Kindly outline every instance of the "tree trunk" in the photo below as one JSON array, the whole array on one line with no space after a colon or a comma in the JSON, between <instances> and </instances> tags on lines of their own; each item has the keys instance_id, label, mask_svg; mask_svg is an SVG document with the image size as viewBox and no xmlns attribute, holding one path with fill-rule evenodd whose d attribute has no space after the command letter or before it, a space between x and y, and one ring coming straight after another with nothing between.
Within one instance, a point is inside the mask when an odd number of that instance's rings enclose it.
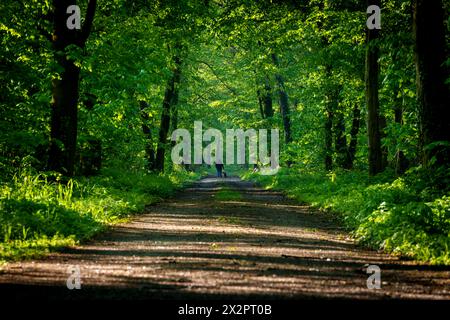
<instances>
[{"instance_id":1,"label":"tree trunk","mask_svg":"<svg viewBox=\"0 0 450 320\"><path fill-rule=\"evenodd\" d=\"M155 152L153 146L153 139L151 131L151 129L149 126L149 121L150 119L148 113L146 109L148 108L148 103L144 101L140 101L140 111L142 123L142 130L146 139L145 154L146 154L147 168L149 171L153 171L155 166Z\"/></svg>"},{"instance_id":2,"label":"tree trunk","mask_svg":"<svg viewBox=\"0 0 450 320\"><path fill-rule=\"evenodd\" d=\"M263 101L264 109L264 114L266 118L272 118L274 114L273 107L272 92L272 88L270 84L269 78L266 76L265 80L264 91Z\"/></svg>"},{"instance_id":3,"label":"tree trunk","mask_svg":"<svg viewBox=\"0 0 450 320\"><path fill-rule=\"evenodd\" d=\"M272 87L271 87L269 78L266 74L265 79L264 88L263 90L259 89L257 91L259 105L260 109L261 117L266 120L265 123L268 129L267 136L267 150L268 154L271 154L271 132L270 127L273 123L272 120L274 113L273 109L272 92Z\"/></svg>"},{"instance_id":4,"label":"tree trunk","mask_svg":"<svg viewBox=\"0 0 450 320\"><path fill-rule=\"evenodd\" d=\"M395 157L395 170L397 175L403 174L406 170L408 166L408 161L404 154L402 150L397 150ZM400 125L403 125L403 110L401 105L397 104L394 110L394 122ZM398 146L398 141L397 144Z\"/></svg>"},{"instance_id":5,"label":"tree trunk","mask_svg":"<svg viewBox=\"0 0 450 320\"><path fill-rule=\"evenodd\" d=\"M177 101L172 104L171 125L170 134L172 134L178 127L178 101ZM171 147L173 148L177 143L176 141L171 141ZM178 97L178 92L177 95ZM176 100L178 100L177 98Z\"/></svg>"},{"instance_id":6,"label":"tree trunk","mask_svg":"<svg viewBox=\"0 0 450 320\"><path fill-rule=\"evenodd\" d=\"M269 79L266 75L265 80L265 82L263 91L262 92L259 88L257 91L259 105L262 118L262 119L271 118L273 117L274 113L273 109L272 92L272 88L269 81Z\"/></svg>"},{"instance_id":7,"label":"tree trunk","mask_svg":"<svg viewBox=\"0 0 450 320\"><path fill-rule=\"evenodd\" d=\"M379 52L378 44L374 43L379 37L379 30L375 29L373 30L367 30L367 43L365 69L366 97L367 115L368 149L369 175L375 175L383 171L383 157L381 147L380 120L379 115L379 66L378 62ZM380 6L380 0L372 0L371 4Z\"/></svg>"},{"instance_id":8,"label":"tree trunk","mask_svg":"<svg viewBox=\"0 0 450 320\"><path fill-rule=\"evenodd\" d=\"M262 91L258 89L257 92L258 101L261 117L263 119L265 119L264 107L263 102L263 97L261 92Z\"/></svg>"},{"instance_id":9,"label":"tree trunk","mask_svg":"<svg viewBox=\"0 0 450 320\"><path fill-rule=\"evenodd\" d=\"M330 172L333 168L332 154L333 152L332 148L333 144L332 134L333 120L333 113L331 109L327 108L326 112L325 129L325 170Z\"/></svg>"},{"instance_id":10,"label":"tree trunk","mask_svg":"<svg viewBox=\"0 0 450 320\"><path fill-rule=\"evenodd\" d=\"M387 147L382 145L382 140L386 138L387 118L383 115L385 114L380 113L379 116L379 120L380 140L381 147L382 161L382 169L384 170L388 165L388 156L389 152Z\"/></svg>"},{"instance_id":11,"label":"tree trunk","mask_svg":"<svg viewBox=\"0 0 450 320\"><path fill-rule=\"evenodd\" d=\"M338 87L334 86L328 92L326 98L325 106L326 116L324 128L325 130L325 155L324 159L325 163L325 170L330 171L333 169L333 124L336 110L337 110L339 91ZM327 76L331 78L331 66L328 65L325 67Z\"/></svg>"},{"instance_id":12,"label":"tree trunk","mask_svg":"<svg viewBox=\"0 0 450 320\"><path fill-rule=\"evenodd\" d=\"M283 122L285 142L289 144L292 140L291 130L290 115L288 96L286 91L283 77L277 72L275 76L277 82L280 106L280 110ZM272 60L275 66L279 69L279 62L278 58L276 54L272 54Z\"/></svg>"},{"instance_id":13,"label":"tree trunk","mask_svg":"<svg viewBox=\"0 0 450 320\"><path fill-rule=\"evenodd\" d=\"M79 94L79 68L74 65L73 61L68 61L64 56L57 59L58 64L64 68L60 79L54 79L52 82L52 98L51 127L49 152L48 169L52 171L56 171L66 176L73 176L74 171L77 137L77 106Z\"/></svg>"},{"instance_id":14,"label":"tree trunk","mask_svg":"<svg viewBox=\"0 0 450 320\"><path fill-rule=\"evenodd\" d=\"M350 136L351 136L349 145L347 149L348 150L347 155L348 155L345 165L344 163L344 168L347 169L352 169L353 167L356 152L358 137L360 127L361 119L361 115L360 117L361 112L357 104L355 104L353 110L353 116L352 127L350 132Z\"/></svg>"},{"instance_id":15,"label":"tree trunk","mask_svg":"<svg viewBox=\"0 0 450 320\"><path fill-rule=\"evenodd\" d=\"M420 144L422 152L422 162L424 166L429 166L431 158L435 157L437 165L448 164L450 160L450 150L448 143L450 140L450 123L448 119L445 115L448 114L448 106L450 99L450 92L449 87L445 82L449 76L449 69L443 64L447 61L446 42L446 28L444 22L444 12L442 0L414 0L414 32L416 45L415 52L415 59L417 79L417 88L418 108L420 132ZM439 141L446 142L447 146L443 145L430 148L429 144Z\"/></svg>"},{"instance_id":16,"label":"tree trunk","mask_svg":"<svg viewBox=\"0 0 450 320\"><path fill-rule=\"evenodd\" d=\"M164 172L164 165L165 153L167 145L167 139L170 127L171 110L173 105L178 101L178 84L180 83L181 69L181 62L179 57L176 55L174 59L175 65L172 76L169 80L166 89L162 107L161 124L160 123L159 137L157 150L155 162L155 168L157 171Z\"/></svg>"},{"instance_id":17,"label":"tree trunk","mask_svg":"<svg viewBox=\"0 0 450 320\"><path fill-rule=\"evenodd\" d=\"M326 95L325 108L325 115L326 117L324 127L325 140L324 143L324 163L326 171L331 171L333 168L333 125L335 113L338 105L339 89L335 84L329 83ZM332 78L332 66L328 64L325 64L325 74L328 80Z\"/></svg>"},{"instance_id":18,"label":"tree trunk","mask_svg":"<svg viewBox=\"0 0 450 320\"><path fill-rule=\"evenodd\" d=\"M72 44L83 48L90 33L95 12L96 4L96 0L89 0L85 22L81 31L68 29L66 23L68 15L66 11L69 6L76 3L72 0L53 0L53 17L54 21L53 28L52 44L56 62L63 70L59 77L52 80L52 92L50 134L48 169L54 171L58 172L66 176L73 176L74 172L77 138L77 108L79 96L79 79L80 69L75 65L75 61L67 57L66 48Z\"/></svg>"},{"instance_id":19,"label":"tree trunk","mask_svg":"<svg viewBox=\"0 0 450 320\"><path fill-rule=\"evenodd\" d=\"M339 167L345 167L346 163L348 162L348 158L347 141L345 130L345 123L344 114L341 112L337 112L336 117L334 134L335 138L335 148L337 156L336 158L336 162Z\"/></svg>"}]
</instances>

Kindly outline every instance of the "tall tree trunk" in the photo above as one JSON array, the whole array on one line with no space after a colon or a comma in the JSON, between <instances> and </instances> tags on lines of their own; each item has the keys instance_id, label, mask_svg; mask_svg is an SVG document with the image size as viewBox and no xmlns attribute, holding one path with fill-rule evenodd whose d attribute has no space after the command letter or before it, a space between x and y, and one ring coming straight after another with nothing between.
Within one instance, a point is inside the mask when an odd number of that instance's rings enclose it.
<instances>
[{"instance_id":1,"label":"tall tree trunk","mask_svg":"<svg viewBox=\"0 0 450 320\"><path fill-rule=\"evenodd\" d=\"M257 91L261 117L266 120L265 123L268 129L269 129L272 124L272 120L274 113L273 109L272 92L272 87L271 87L269 78L266 74L265 77L264 90L258 89ZM267 150L268 154L271 154L271 130L267 131Z\"/></svg>"},{"instance_id":2,"label":"tall tree trunk","mask_svg":"<svg viewBox=\"0 0 450 320\"><path fill-rule=\"evenodd\" d=\"M387 124L387 120L384 114L380 113L379 116L379 120L380 140L381 147L382 161L382 170L384 170L388 165L388 150L387 146L383 146L382 141L384 139L387 137L386 132Z\"/></svg>"},{"instance_id":3,"label":"tall tree trunk","mask_svg":"<svg viewBox=\"0 0 450 320\"><path fill-rule=\"evenodd\" d=\"M285 88L284 79L278 71L275 76L277 83L277 90L279 95L280 109L281 114L283 122L285 142L289 144L292 140L291 128L290 115L288 96ZM274 52L272 55L272 60L275 66L279 69L279 61L277 56Z\"/></svg>"},{"instance_id":4,"label":"tall tree trunk","mask_svg":"<svg viewBox=\"0 0 450 320\"><path fill-rule=\"evenodd\" d=\"M263 100L264 110L264 114L266 118L272 118L274 114L273 108L272 89L271 84L270 86L270 81L267 75L266 75L265 79L264 90Z\"/></svg>"},{"instance_id":5,"label":"tall tree trunk","mask_svg":"<svg viewBox=\"0 0 450 320\"><path fill-rule=\"evenodd\" d=\"M395 170L397 175L399 175L405 172L408 166L408 161L406 157L405 156L403 151L399 149L399 150L396 151L395 160ZM403 125L403 110L401 104L398 102L395 107L394 112L394 121L399 125Z\"/></svg>"},{"instance_id":6,"label":"tall tree trunk","mask_svg":"<svg viewBox=\"0 0 450 320\"><path fill-rule=\"evenodd\" d=\"M444 12L442 0L414 0L414 32L416 45L415 50L415 59L417 79L417 87L418 107L420 131L420 138L422 153L422 161L423 165L428 166L432 157L436 157L436 165L447 164L450 162L450 147L444 145L433 148L428 147L431 143L441 141L450 142L450 122L446 116L450 99L450 92L449 87L445 82L449 76L449 69L443 64L447 61L446 42L446 28L444 22Z\"/></svg>"},{"instance_id":7,"label":"tall tree trunk","mask_svg":"<svg viewBox=\"0 0 450 320\"><path fill-rule=\"evenodd\" d=\"M257 95L258 101L261 117L263 119L267 118L265 117L263 101L263 97L260 89L257 90Z\"/></svg>"},{"instance_id":8,"label":"tall tree trunk","mask_svg":"<svg viewBox=\"0 0 450 320\"><path fill-rule=\"evenodd\" d=\"M349 170L353 168L353 164L356 152L357 142L358 135L360 126L360 110L356 103L353 108L352 117L352 125L350 131L350 142L347 144L346 132L344 115L341 113L337 113L336 119L335 130L335 148L337 155L336 161L339 166L345 169Z\"/></svg>"},{"instance_id":9,"label":"tall tree trunk","mask_svg":"<svg viewBox=\"0 0 450 320\"><path fill-rule=\"evenodd\" d=\"M171 125L170 134L172 134L178 127L178 101L177 101L172 104ZM177 143L176 141L171 141L171 146L174 147ZM177 91L177 95L178 97L178 93ZM177 98L176 100L178 100Z\"/></svg>"},{"instance_id":10,"label":"tall tree trunk","mask_svg":"<svg viewBox=\"0 0 450 320\"><path fill-rule=\"evenodd\" d=\"M383 157L381 147L380 120L379 113L379 63L378 65L379 50L378 46L375 42L379 37L379 30L374 29L372 30L367 30L366 45L367 46L366 53L365 71L366 95L367 116L368 148L369 175L375 175L383 170ZM372 0L370 4L381 6L379 0Z\"/></svg>"},{"instance_id":11,"label":"tall tree trunk","mask_svg":"<svg viewBox=\"0 0 450 320\"><path fill-rule=\"evenodd\" d=\"M338 111L335 118L336 119L335 124L334 134L335 140L335 148L337 156L336 158L336 162L339 167L345 167L348 160L348 154L347 143L345 123L344 114Z\"/></svg>"},{"instance_id":12,"label":"tall tree trunk","mask_svg":"<svg viewBox=\"0 0 450 320\"><path fill-rule=\"evenodd\" d=\"M269 79L266 74L264 86L264 88L262 92L261 89L257 89L258 100L262 119L271 118L273 117L274 113L273 109L272 90Z\"/></svg>"},{"instance_id":13,"label":"tall tree trunk","mask_svg":"<svg viewBox=\"0 0 450 320\"><path fill-rule=\"evenodd\" d=\"M337 110L339 91L338 87L334 86L329 90L326 96L325 106L326 116L324 128L325 132L325 149L324 147L325 155L324 159L325 163L325 170L330 171L333 169L333 124L336 110ZM325 67L327 76L331 78L331 66L328 65Z\"/></svg>"},{"instance_id":14,"label":"tall tree trunk","mask_svg":"<svg viewBox=\"0 0 450 320\"><path fill-rule=\"evenodd\" d=\"M175 90L175 92L174 96L172 100L171 107L171 125L170 134L178 128L178 123L179 119L178 118L179 112L178 108L179 90ZM172 147L176 145L176 141L172 141L171 144Z\"/></svg>"},{"instance_id":15,"label":"tall tree trunk","mask_svg":"<svg viewBox=\"0 0 450 320\"><path fill-rule=\"evenodd\" d=\"M352 169L353 167L356 152L358 137L360 127L361 119L361 115L360 117L361 112L357 104L355 104L353 108L353 116L352 125L350 133L350 141L347 150L347 155L348 155L345 165L344 163L344 168L347 169Z\"/></svg>"},{"instance_id":16,"label":"tall tree trunk","mask_svg":"<svg viewBox=\"0 0 450 320\"><path fill-rule=\"evenodd\" d=\"M142 130L144 135L146 139L145 154L146 154L147 168L149 171L153 171L155 166L155 153L153 145L153 139L150 126L149 128L149 122L150 118L146 109L149 107L147 102L143 101L140 101L140 111L142 123Z\"/></svg>"},{"instance_id":17,"label":"tall tree trunk","mask_svg":"<svg viewBox=\"0 0 450 320\"><path fill-rule=\"evenodd\" d=\"M335 84L330 82L325 98L326 98L325 105L325 116L324 133L325 137L324 146L324 163L326 171L331 171L333 168L333 126L335 113L337 109L339 93L339 88ZM332 79L332 66L329 64L325 64L325 74L327 79Z\"/></svg>"},{"instance_id":18,"label":"tall tree trunk","mask_svg":"<svg viewBox=\"0 0 450 320\"><path fill-rule=\"evenodd\" d=\"M173 105L178 101L178 86L180 82L181 70L181 61L178 55L174 57L175 67L172 76L169 80L166 88L162 108L161 122L160 126L158 144L155 162L155 169L161 172L164 171L164 165L165 153L167 145L167 139L170 127L171 110Z\"/></svg>"},{"instance_id":19,"label":"tall tree trunk","mask_svg":"<svg viewBox=\"0 0 450 320\"><path fill-rule=\"evenodd\" d=\"M66 176L73 176L74 172L77 138L77 120L79 92L79 79L80 69L75 65L75 61L69 58L65 52L68 46L73 45L84 47L91 30L96 7L96 0L89 0L86 17L82 30L69 30L66 24L69 15L65 12L69 6L77 2L73 0L53 0L53 31L52 42L53 50L56 62L63 70L59 77L52 80L52 93L49 154L48 165L49 170L56 171Z\"/></svg>"},{"instance_id":20,"label":"tall tree trunk","mask_svg":"<svg viewBox=\"0 0 450 320\"><path fill-rule=\"evenodd\" d=\"M324 125L325 133L325 170L330 172L333 168L333 163L332 158L333 148L332 150L333 144L332 128L333 126L333 113L332 109L327 107L326 114L325 127Z\"/></svg>"}]
</instances>

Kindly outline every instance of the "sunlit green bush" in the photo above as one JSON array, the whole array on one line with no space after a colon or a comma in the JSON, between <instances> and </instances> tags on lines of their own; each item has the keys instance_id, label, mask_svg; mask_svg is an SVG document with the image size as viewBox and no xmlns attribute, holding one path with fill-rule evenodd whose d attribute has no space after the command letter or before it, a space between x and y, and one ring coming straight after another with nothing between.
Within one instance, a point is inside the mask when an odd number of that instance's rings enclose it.
<instances>
[{"instance_id":1,"label":"sunlit green bush","mask_svg":"<svg viewBox=\"0 0 450 320\"><path fill-rule=\"evenodd\" d=\"M366 173L339 171L331 174L319 173L307 173L295 170L282 169L276 176L262 176L255 174L247 174L243 177L255 179L267 187L285 191L287 195L300 201L310 203L315 207L337 213L343 223L360 243L374 248L424 261L439 264L450 264L450 200L449 191L444 188L436 188L437 175L420 169L413 169L402 177L396 178L388 172L372 178L368 177ZM447 177L441 173L439 181L442 183Z\"/></svg>"},{"instance_id":2,"label":"sunlit green bush","mask_svg":"<svg viewBox=\"0 0 450 320\"><path fill-rule=\"evenodd\" d=\"M130 214L143 210L146 205L153 203L172 194L187 181L195 179L197 174L179 170L167 175L158 175L110 169L104 171L102 175L97 177L73 179L63 183L57 176L24 172L16 175L11 182L0 184L0 259L11 259L32 256L62 246L73 245L78 241L88 238L102 230L109 225L126 219Z\"/></svg>"}]
</instances>

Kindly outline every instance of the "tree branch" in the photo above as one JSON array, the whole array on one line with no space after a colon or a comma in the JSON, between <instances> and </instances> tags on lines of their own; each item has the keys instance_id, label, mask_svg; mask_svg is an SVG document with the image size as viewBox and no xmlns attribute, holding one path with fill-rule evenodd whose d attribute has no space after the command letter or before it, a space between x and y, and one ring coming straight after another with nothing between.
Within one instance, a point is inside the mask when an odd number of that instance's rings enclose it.
<instances>
[{"instance_id":1,"label":"tree branch","mask_svg":"<svg viewBox=\"0 0 450 320\"><path fill-rule=\"evenodd\" d=\"M84 46L90 34L92 27L96 9L97 0L89 0L88 6L87 9L85 21L82 28L80 43L81 41L81 46Z\"/></svg>"},{"instance_id":2,"label":"tree branch","mask_svg":"<svg viewBox=\"0 0 450 320\"><path fill-rule=\"evenodd\" d=\"M210 69L212 73L233 95L238 96L238 94L235 89L230 86L222 79L217 74L213 68L208 62L204 61L197 60L198 63L201 63L205 65Z\"/></svg>"}]
</instances>

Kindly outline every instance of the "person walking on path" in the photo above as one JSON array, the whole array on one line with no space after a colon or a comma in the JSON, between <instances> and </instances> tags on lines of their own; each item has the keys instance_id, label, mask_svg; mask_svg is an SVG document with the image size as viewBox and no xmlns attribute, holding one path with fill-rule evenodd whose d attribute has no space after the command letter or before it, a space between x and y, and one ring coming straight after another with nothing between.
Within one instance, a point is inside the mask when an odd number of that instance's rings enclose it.
<instances>
[{"instance_id":1,"label":"person walking on path","mask_svg":"<svg viewBox=\"0 0 450 320\"><path fill-rule=\"evenodd\" d=\"M215 165L217 173L217 177L222 177L222 173L224 168L224 165L221 163L216 163Z\"/></svg>"}]
</instances>

